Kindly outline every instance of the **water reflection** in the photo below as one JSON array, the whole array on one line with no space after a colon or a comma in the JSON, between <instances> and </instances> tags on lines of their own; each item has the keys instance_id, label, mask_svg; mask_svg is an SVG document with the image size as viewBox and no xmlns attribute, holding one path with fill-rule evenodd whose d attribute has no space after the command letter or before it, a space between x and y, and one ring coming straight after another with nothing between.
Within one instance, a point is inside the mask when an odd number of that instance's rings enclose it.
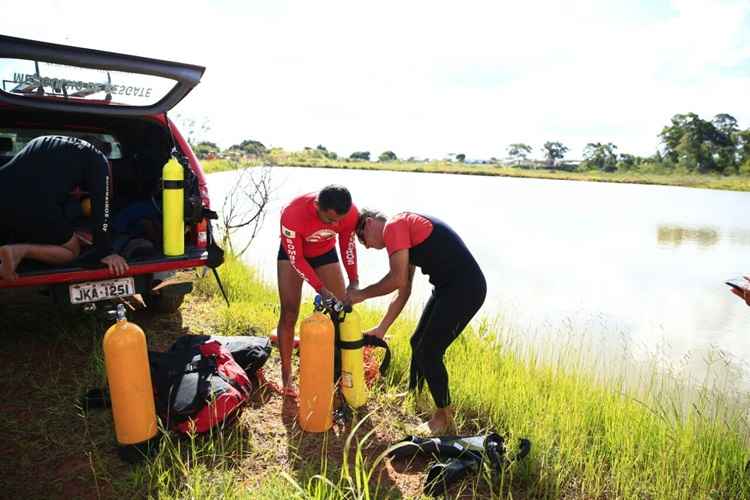
<instances>
[{"instance_id":1,"label":"water reflection","mask_svg":"<svg viewBox=\"0 0 750 500\"><path fill-rule=\"evenodd\" d=\"M692 228L673 225L659 225L657 231L657 241L659 245L676 247L688 242L695 243L700 247L709 247L719 242L721 238L720 232L716 228L711 226ZM750 244L750 233L747 240Z\"/></svg>"}]
</instances>

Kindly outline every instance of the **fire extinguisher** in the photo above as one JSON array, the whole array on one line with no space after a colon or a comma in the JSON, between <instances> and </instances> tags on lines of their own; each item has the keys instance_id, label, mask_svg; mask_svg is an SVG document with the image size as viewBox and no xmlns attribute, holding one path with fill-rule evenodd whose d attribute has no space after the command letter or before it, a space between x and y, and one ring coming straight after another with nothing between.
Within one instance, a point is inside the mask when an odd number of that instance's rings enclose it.
<instances>
[{"instance_id":1,"label":"fire extinguisher","mask_svg":"<svg viewBox=\"0 0 750 500\"><path fill-rule=\"evenodd\" d=\"M183 168L179 163L171 161L164 166L162 175L163 185L162 201L163 223L163 239L164 255L169 256L180 256L184 254L184 242L185 238L184 223L184 175Z\"/></svg>"},{"instance_id":2,"label":"fire extinguisher","mask_svg":"<svg viewBox=\"0 0 750 500\"><path fill-rule=\"evenodd\" d=\"M324 432L331 428L333 421L334 379L334 326L331 320L316 303L315 311L301 322L299 348L300 353L298 422L301 428L308 432Z\"/></svg>"},{"instance_id":3,"label":"fire extinguisher","mask_svg":"<svg viewBox=\"0 0 750 500\"><path fill-rule=\"evenodd\" d=\"M136 462L155 449L155 445L158 438L154 396L148 359L146 340L143 330L137 325L126 320L124 305L119 304L116 313L116 323L109 328L103 337L103 348L107 377L111 398L112 411L119 455L127 462Z\"/></svg>"}]
</instances>

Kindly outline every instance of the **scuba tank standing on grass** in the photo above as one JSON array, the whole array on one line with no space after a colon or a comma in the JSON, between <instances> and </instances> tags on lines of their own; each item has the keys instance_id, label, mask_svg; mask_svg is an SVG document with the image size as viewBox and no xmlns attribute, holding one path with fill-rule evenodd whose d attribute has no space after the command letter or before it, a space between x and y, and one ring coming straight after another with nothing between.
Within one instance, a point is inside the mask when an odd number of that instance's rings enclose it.
<instances>
[{"instance_id":1,"label":"scuba tank standing on grass","mask_svg":"<svg viewBox=\"0 0 750 500\"><path fill-rule=\"evenodd\" d=\"M119 453L122 459L133 464L153 449L157 437L157 425L154 396L145 337L143 330L136 324L127 322L124 305L119 303L116 314L117 322L109 328L103 337L103 346L105 365L111 398L112 411Z\"/></svg>"},{"instance_id":2,"label":"scuba tank standing on grass","mask_svg":"<svg viewBox=\"0 0 750 500\"><path fill-rule=\"evenodd\" d=\"M348 405L355 409L360 407L367 403L368 393L364 376L364 363L363 350L364 342L359 314L347 305L338 315L338 328L337 345L340 350L341 363L340 382L342 393Z\"/></svg>"},{"instance_id":3,"label":"scuba tank standing on grass","mask_svg":"<svg viewBox=\"0 0 750 500\"><path fill-rule=\"evenodd\" d=\"M333 404L336 387L339 383L344 399L341 407L336 412L337 418L350 416L348 407L356 409L366 404L368 393L365 377L363 346L367 345L381 347L386 350L380 369L381 376L386 372L390 359L390 352L386 343L381 339L369 336L363 337L359 315L351 308L333 300L323 300L319 295L315 297L314 313L304 320L300 328L300 368L298 420L301 428L309 432L325 432L333 425Z\"/></svg>"},{"instance_id":4,"label":"scuba tank standing on grass","mask_svg":"<svg viewBox=\"0 0 750 500\"><path fill-rule=\"evenodd\" d=\"M323 313L316 299L316 306L314 312L302 321L300 329L299 394L298 421L301 428L308 432L325 432L332 427L334 387L334 326L330 318Z\"/></svg>"},{"instance_id":5,"label":"scuba tank standing on grass","mask_svg":"<svg viewBox=\"0 0 750 500\"><path fill-rule=\"evenodd\" d=\"M163 213L163 239L164 255L169 256L180 256L184 254L184 242L185 238L184 227L184 176L183 167L177 162L167 162L163 169L163 191L162 195Z\"/></svg>"}]
</instances>

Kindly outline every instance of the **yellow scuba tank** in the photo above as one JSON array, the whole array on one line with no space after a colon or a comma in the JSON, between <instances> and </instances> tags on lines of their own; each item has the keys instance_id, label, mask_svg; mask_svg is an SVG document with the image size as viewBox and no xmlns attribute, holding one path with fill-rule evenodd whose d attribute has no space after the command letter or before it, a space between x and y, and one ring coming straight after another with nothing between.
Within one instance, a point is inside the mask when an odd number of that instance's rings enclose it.
<instances>
[{"instance_id":1,"label":"yellow scuba tank","mask_svg":"<svg viewBox=\"0 0 750 500\"><path fill-rule=\"evenodd\" d=\"M183 167L175 161L170 161L164 166L162 175L163 183L162 205L163 217L163 239L164 255L169 256L179 256L184 254L184 242L185 238L184 225L184 176Z\"/></svg>"},{"instance_id":2,"label":"yellow scuba tank","mask_svg":"<svg viewBox=\"0 0 750 500\"><path fill-rule=\"evenodd\" d=\"M368 393L364 378L363 337L360 318L357 312L352 309L350 312L341 313L339 327L341 358L341 376L340 383L343 395L348 405L355 409L364 405L367 401Z\"/></svg>"},{"instance_id":3,"label":"yellow scuba tank","mask_svg":"<svg viewBox=\"0 0 750 500\"><path fill-rule=\"evenodd\" d=\"M321 312L317 311L303 320L300 329L299 394L298 421L301 428L308 432L324 432L332 426L334 387L333 380L334 372L334 327L331 319Z\"/></svg>"},{"instance_id":4,"label":"yellow scuba tank","mask_svg":"<svg viewBox=\"0 0 750 500\"><path fill-rule=\"evenodd\" d=\"M126 321L124 305L119 304L117 310L117 322L106 331L103 340L104 358L111 400L115 431L120 454L126 461L134 461L143 456L153 443L152 439L157 436L157 423L154 396L148 359L147 348L144 332L138 325Z\"/></svg>"}]
</instances>

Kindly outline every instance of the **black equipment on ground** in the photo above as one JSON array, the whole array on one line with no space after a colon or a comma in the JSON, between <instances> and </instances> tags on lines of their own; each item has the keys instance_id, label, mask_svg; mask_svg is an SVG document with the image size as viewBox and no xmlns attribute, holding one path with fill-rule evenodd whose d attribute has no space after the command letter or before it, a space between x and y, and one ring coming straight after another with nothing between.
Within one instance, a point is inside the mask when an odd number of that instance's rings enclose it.
<instances>
[{"instance_id":1,"label":"black equipment on ground","mask_svg":"<svg viewBox=\"0 0 750 500\"><path fill-rule=\"evenodd\" d=\"M447 436L427 438L409 436L392 446L388 454L391 459L408 458L419 455L432 457L437 461L430 466L424 486L424 493L431 496L443 494L449 487L467 476L478 472L486 460L493 474L493 479L500 475L501 471L509 462L506 456L507 449L503 437L496 433L482 435L461 437L457 436ZM531 449L531 442L523 437L519 442L518 451L513 461L526 457Z\"/></svg>"}]
</instances>

